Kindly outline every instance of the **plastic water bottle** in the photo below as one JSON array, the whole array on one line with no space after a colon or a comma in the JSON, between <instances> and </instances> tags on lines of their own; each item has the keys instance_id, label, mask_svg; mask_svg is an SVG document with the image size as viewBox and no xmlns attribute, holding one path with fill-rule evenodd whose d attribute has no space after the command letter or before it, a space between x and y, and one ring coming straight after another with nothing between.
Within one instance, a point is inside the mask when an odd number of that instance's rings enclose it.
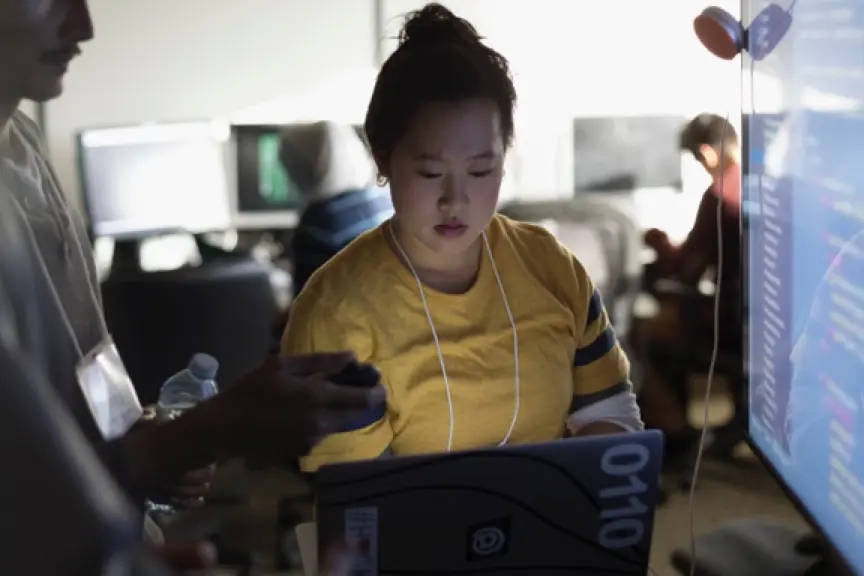
<instances>
[{"instance_id":1,"label":"plastic water bottle","mask_svg":"<svg viewBox=\"0 0 864 576\"><path fill-rule=\"evenodd\" d=\"M208 354L198 353L191 358L187 368L168 378L162 386L158 399L156 409L156 419L161 422L175 419L201 402L215 395L218 391L215 379L219 366L218 360ZM147 510L152 514L169 515L175 513L176 509L166 502L170 499L166 497L158 502L152 501L147 501Z\"/></svg>"},{"instance_id":2,"label":"plastic water bottle","mask_svg":"<svg viewBox=\"0 0 864 576\"><path fill-rule=\"evenodd\" d=\"M158 421L166 421L176 418L199 403L215 395L218 390L215 379L219 366L218 360L208 354L198 353L191 358L187 368L168 378L162 386L157 403L156 412Z\"/></svg>"}]
</instances>

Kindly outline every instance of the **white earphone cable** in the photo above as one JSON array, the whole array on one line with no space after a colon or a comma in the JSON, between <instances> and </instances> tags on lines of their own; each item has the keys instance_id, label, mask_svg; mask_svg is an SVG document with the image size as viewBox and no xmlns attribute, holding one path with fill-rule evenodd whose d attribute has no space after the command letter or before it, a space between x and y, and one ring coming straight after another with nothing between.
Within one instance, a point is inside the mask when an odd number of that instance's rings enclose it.
<instances>
[{"instance_id":1,"label":"white earphone cable","mask_svg":"<svg viewBox=\"0 0 864 576\"><path fill-rule=\"evenodd\" d=\"M410 259L393 232L393 224L392 219L388 227L389 234L394 244L418 285L419 294L423 305L425 314L431 331L442 373L449 410L449 424L447 448L448 452L452 451L455 426L454 406L452 398L452 393L438 334L433 321L423 285ZM520 378L518 334L515 321L487 238L484 231L482 237L486 252L500 291L506 312L512 329L514 357L514 383L515 395L513 416L506 434L500 445L504 445L508 443L515 428L520 408Z\"/></svg>"},{"instance_id":2,"label":"white earphone cable","mask_svg":"<svg viewBox=\"0 0 864 576\"><path fill-rule=\"evenodd\" d=\"M726 133L729 122L729 117L727 113L721 134L719 167L718 198L716 214L717 240L717 264L713 305L713 343L707 378L704 401L702 428L695 460L689 493L689 527L691 543L691 557L690 576L695 576L697 563L696 558L695 495L697 480L702 461L708 429L711 393L719 350L720 331L719 331L721 291L723 268L723 231L722 227L723 191L726 166Z\"/></svg>"}]
</instances>

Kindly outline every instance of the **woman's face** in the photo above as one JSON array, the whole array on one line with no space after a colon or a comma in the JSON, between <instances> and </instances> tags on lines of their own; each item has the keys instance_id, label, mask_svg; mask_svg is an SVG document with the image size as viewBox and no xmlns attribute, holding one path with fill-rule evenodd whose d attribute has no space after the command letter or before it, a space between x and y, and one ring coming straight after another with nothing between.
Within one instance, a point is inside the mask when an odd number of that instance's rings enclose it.
<instances>
[{"instance_id":1,"label":"woman's face","mask_svg":"<svg viewBox=\"0 0 864 576\"><path fill-rule=\"evenodd\" d=\"M387 174L389 180L396 218L400 231L436 253L458 253L470 247L491 220L496 210L503 174L504 150L498 109L494 101L487 99L472 99L453 103L430 103L421 108L413 120L406 134L390 157Z\"/></svg>"}]
</instances>

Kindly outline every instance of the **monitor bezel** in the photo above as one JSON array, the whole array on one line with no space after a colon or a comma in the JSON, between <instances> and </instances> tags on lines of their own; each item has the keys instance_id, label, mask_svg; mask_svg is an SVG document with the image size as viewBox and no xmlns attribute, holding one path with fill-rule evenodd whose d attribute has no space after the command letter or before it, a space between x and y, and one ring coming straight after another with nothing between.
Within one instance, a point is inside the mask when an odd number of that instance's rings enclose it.
<instances>
[{"instance_id":1,"label":"monitor bezel","mask_svg":"<svg viewBox=\"0 0 864 576\"><path fill-rule=\"evenodd\" d=\"M228 171L226 149L230 144L230 136L223 144L223 164L226 170L227 186L226 191L229 203L229 219L220 226L187 229L182 227L151 227L135 229L131 228L116 232L100 229L100 225L94 223L93 212L93 203L90 197L87 175L87 168L84 159L84 139L88 133L117 130L165 126L171 126L217 124L221 120L210 118L206 119L196 118L192 119L146 122L127 124L102 124L80 129L75 132L75 161L77 172L77 179L87 232L91 238L109 238L117 240L140 240L174 234L188 234L197 235L224 231L230 227L230 202L232 195L231 183Z\"/></svg>"},{"instance_id":2,"label":"monitor bezel","mask_svg":"<svg viewBox=\"0 0 864 576\"><path fill-rule=\"evenodd\" d=\"M297 226L303 206L300 202L295 207L282 210L266 212L242 211L239 206L240 185L239 180L239 152L237 136L239 131L260 132L269 132L275 130L281 130L293 123L280 123L264 124L260 123L248 124L237 123L230 126L231 132L227 165L229 169L229 180L230 184L229 203L232 227L239 230L275 230L292 229Z\"/></svg>"}]
</instances>

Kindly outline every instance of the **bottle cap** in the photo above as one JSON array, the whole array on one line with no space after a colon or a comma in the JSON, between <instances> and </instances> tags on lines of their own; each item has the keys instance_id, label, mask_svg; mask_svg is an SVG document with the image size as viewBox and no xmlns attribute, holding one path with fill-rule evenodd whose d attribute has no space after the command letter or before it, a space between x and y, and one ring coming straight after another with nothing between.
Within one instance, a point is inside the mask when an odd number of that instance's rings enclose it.
<instances>
[{"instance_id":1,"label":"bottle cap","mask_svg":"<svg viewBox=\"0 0 864 576\"><path fill-rule=\"evenodd\" d=\"M191 357L188 367L189 371L196 377L203 380L210 380L215 378L219 368L219 362L211 355L203 353L197 353Z\"/></svg>"}]
</instances>

